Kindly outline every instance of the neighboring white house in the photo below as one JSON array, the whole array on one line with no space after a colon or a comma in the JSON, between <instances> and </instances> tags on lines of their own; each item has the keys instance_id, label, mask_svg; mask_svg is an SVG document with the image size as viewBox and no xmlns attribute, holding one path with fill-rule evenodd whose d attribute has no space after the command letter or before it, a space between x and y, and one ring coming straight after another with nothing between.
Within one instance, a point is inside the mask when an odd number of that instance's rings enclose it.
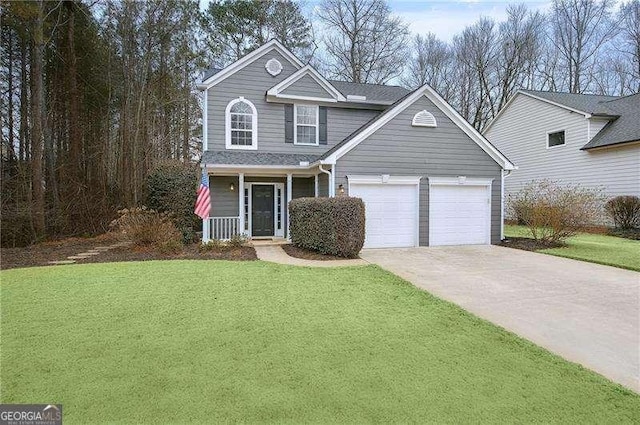
<instances>
[{"instance_id":1,"label":"neighboring white house","mask_svg":"<svg viewBox=\"0 0 640 425\"><path fill-rule=\"evenodd\" d=\"M631 195L640 196L640 94L623 97L606 96L520 90L515 94L484 131L485 137L519 167L505 179L505 195L513 194L533 180L548 179L565 184L579 184L584 187L601 188L606 196Z\"/></svg>"}]
</instances>

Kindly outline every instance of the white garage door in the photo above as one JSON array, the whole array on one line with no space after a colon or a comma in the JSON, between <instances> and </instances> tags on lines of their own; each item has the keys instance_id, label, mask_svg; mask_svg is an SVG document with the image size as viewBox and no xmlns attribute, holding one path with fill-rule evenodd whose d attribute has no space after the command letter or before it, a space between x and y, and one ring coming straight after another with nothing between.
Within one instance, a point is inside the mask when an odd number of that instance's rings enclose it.
<instances>
[{"instance_id":1,"label":"white garage door","mask_svg":"<svg viewBox=\"0 0 640 425\"><path fill-rule=\"evenodd\" d=\"M429 206L429 246L447 245L490 244L490 212L491 208L490 197L490 185L443 185L430 185Z\"/></svg>"},{"instance_id":2,"label":"white garage door","mask_svg":"<svg viewBox=\"0 0 640 425\"><path fill-rule=\"evenodd\" d=\"M417 221L418 195L417 184L350 184L350 196L362 198L365 204L366 221L365 248L400 247L410 247L417 246Z\"/></svg>"}]
</instances>

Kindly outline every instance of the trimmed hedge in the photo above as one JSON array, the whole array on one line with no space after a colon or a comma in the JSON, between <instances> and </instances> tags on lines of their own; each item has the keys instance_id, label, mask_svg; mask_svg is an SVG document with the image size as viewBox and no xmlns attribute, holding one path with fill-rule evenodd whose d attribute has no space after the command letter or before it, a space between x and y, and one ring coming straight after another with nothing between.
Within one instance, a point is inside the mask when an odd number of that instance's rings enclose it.
<instances>
[{"instance_id":1,"label":"trimmed hedge","mask_svg":"<svg viewBox=\"0 0 640 425\"><path fill-rule=\"evenodd\" d=\"M605 205L605 209L614 222L615 228L626 230L640 227L640 198L636 196L618 196L609 200Z\"/></svg>"},{"instance_id":2,"label":"trimmed hedge","mask_svg":"<svg viewBox=\"0 0 640 425\"><path fill-rule=\"evenodd\" d=\"M344 197L335 197L333 198L300 198L292 200L289 205L290 231L292 243L299 247L317 251L321 253L351 258L356 258L364 243L365 233L365 208L364 203L360 198Z\"/></svg>"}]
</instances>

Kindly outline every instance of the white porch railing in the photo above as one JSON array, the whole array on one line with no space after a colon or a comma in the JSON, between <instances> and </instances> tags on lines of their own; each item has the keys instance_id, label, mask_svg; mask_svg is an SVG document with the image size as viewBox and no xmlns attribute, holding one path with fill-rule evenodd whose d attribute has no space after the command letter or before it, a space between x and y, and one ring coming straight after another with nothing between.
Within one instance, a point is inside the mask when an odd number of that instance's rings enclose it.
<instances>
[{"instance_id":1,"label":"white porch railing","mask_svg":"<svg viewBox=\"0 0 640 425\"><path fill-rule=\"evenodd\" d=\"M240 229L240 217L209 217L208 221L209 239L227 240L236 235L243 233L242 229Z\"/></svg>"}]
</instances>

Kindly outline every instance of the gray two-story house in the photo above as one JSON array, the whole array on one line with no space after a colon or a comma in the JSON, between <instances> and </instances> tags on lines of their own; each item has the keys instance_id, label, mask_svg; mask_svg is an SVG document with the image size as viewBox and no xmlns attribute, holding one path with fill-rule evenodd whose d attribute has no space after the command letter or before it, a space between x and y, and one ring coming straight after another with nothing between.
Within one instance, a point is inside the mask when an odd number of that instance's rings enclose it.
<instances>
[{"instance_id":1,"label":"gray two-story house","mask_svg":"<svg viewBox=\"0 0 640 425\"><path fill-rule=\"evenodd\" d=\"M507 159L427 85L412 92L397 86L360 84L328 80L277 42L271 41L223 69L208 71L200 85L204 97L203 120L204 126L202 166L209 175L212 207L209 219L203 221L203 239L225 239L240 232L254 238L286 238L288 225L287 206L292 199L300 197L352 196L363 198L366 208L366 247L409 247L413 246L496 243L501 239L503 207L502 187L505 171L515 168Z\"/></svg>"}]
</instances>

